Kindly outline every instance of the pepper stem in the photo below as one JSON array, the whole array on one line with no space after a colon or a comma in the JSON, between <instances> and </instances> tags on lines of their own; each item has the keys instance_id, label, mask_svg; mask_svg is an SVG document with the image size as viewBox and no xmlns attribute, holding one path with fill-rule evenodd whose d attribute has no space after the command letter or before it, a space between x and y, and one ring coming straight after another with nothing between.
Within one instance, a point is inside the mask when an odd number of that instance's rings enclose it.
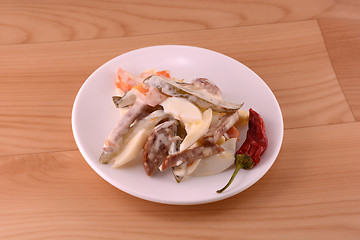
<instances>
[{"instance_id":1,"label":"pepper stem","mask_svg":"<svg viewBox=\"0 0 360 240\"><path fill-rule=\"evenodd\" d=\"M249 155L245 153L246 154L236 154L235 157L235 164L236 166L234 171L229 181L228 182L222 189L218 190L217 189L217 193L221 193L229 187L235 178L240 169L245 169L247 170L253 167L254 165L254 163Z\"/></svg>"}]
</instances>

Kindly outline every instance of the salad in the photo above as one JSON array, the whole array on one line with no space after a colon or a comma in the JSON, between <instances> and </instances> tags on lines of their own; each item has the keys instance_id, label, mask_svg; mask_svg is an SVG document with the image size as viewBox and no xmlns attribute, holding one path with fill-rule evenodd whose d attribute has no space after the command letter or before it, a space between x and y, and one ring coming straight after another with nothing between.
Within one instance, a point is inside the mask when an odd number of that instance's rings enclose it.
<instances>
[{"instance_id":1,"label":"salad","mask_svg":"<svg viewBox=\"0 0 360 240\"><path fill-rule=\"evenodd\" d=\"M202 176L216 174L227 169L235 163L237 171L228 184L229 185L237 173L239 166L244 160L252 162L255 157L243 150L241 160L237 153L245 147L236 150L236 145L239 135L238 127L244 127L249 122L249 126L246 143L254 144L254 140L249 142L249 130L256 131L251 135L258 134L261 130L266 139L263 121L257 113L251 109L247 111L240 110L243 104L227 102L223 100L221 90L212 82L205 78L197 78L189 82L173 78L168 70L160 71L154 69L146 70L139 76L135 76L119 67L115 78L116 88L116 94L113 98L113 102L119 110L121 117L109 134L104 144L102 153L98 161L104 164L111 163L113 167L119 168L130 162L141 159L144 169L144 174L153 176L164 171L172 171L176 181L180 182L188 176ZM262 122L263 127L254 130L254 126L260 126ZM265 146L259 156L267 148ZM252 167L258 163L253 162ZM259 143L255 138L255 143Z\"/></svg>"}]
</instances>

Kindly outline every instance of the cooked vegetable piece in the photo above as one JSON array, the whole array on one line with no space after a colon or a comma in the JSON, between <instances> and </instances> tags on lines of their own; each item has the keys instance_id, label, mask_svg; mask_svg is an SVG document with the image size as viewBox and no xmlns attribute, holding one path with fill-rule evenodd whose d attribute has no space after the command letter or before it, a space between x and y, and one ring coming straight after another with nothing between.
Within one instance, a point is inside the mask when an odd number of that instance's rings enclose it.
<instances>
[{"instance_id":1,"label":"cooked vegetable piece","mask_svg":"<svg viewBox=\"0 0 360 240\"><path fill-rule=\"evenodd\" d=\"M129 106L134 104L136 100L136 95L134 94L134 90L130 90L129 92L125 93L126 94L122 97L118 96L113 96L112 98L114 103L117 108L121 108Z\"/></svg>"},{"instance_id":2,"label":"cooked vegetable piece","mask_svg":"<svg viewBox=\"0 0 360 240\"><path fill-rule=\"evenodd\" d=\"M173 173L175 180L179 183L187 176L191 174L197 167L201 159L198 159L194 161L188 164L189 163L184 163L172 168L173 169Z\"/></svg>"},{"instance_id":3,"label":"cooked vegetable piece","mask_svg":"<svg viewBox=\"0 0 360 240\"><path fill-rule=\"evenodd\" d=\"M152 173L156 170L168 155L170 148L175 145L176 139L177 121L171 120L160 124L156 126L150 135L145 144L143 154L143 163L145 171L150 177Z\"/></svg>"},{"instance_id":4,"label":"cooked vegetable piece","mask_svg":"<svg viewBox=\"0 0 360 240\"><path fill-rule=\"evenodd\" d=\"M196 167L193 172L188 172L193 176L202 176L213 175L221 172L225 170L231 166L234 162L234 157L236 149L236 138L231 138L220 145L224 150L224 151L220 153L200 160L199 164Z\"/></svg>"},{"instance_id":5,"label":"cooked vegetable piece","mask_svg":"<svg viewBox=\"0 0 360 240\"><path fill-rule=\"evenodd\" d=\"M176 134L176 140L175 144L172 145L169 151L169 155L173 155L179 152L180 150L180 146L183 141L183 140L187 134L185 129L181 122L178 122ZM172 171L175 179L178 183L182 181L183 176L179 175L176 174L177 170L178 167L181 167L179 166L175 166L177 167L172 167ZM184 164L185 166L187 165L185 164Z\"/></svg>"},{"instance_id":6,"label":"cooked vegetable piece","mask_svg":"<svg viewBox=\"0 0 360 240\"><path fill-rule=\"evenodd\" d=\"M183 178L187 176L189 171L193 171L194 167L195 169L197 165L201 159L197 159L197 160L190 162L192 163L185 162L180 164L180 165L172 167L172 171L175 179L179 184L183 179ZM194 148L199 146L199 144L197 142L195 143L189 147L189 149ZM181 144L178 152L183 151L182 149L181 151ZM211 109L210 110L211 112Z\"/></svg>"},{"instance_id":7,"label":"cooked vegetable piece","mask_svg":"<svg viewBox=\"0 0 360 240\"><path fill-rule=\"evenodd\" d=\"M179 183L183 180L186 175L187 169L187 164L181 164L181 165L173 167L172 168L172 172L175 179L177 183Z\"/></svg>"},{"instance_id":8,"label":"cooked vegetable piece","mask_svg":"<svg viewBox=\"0 0 360 240\"><path fill-rule=\"evenodd\" d=\"M167 156L160 168L161 171L165 170L166 168L178 166L183 163L190 163L198 159L205 158L215 154L217 154L225 150L221 147L215 144L216 145L208 146L201 146L189 149L187 149L176 154Z\"/></svg>"},{"instance_id":9,"label":"cooked vegetable piece","mask_svg":"<svg viewBox=\"0 0 360 240\"><path fill-rule=\"evenodd\" d=\"M218 124L208 130L208 131L199 141L205 146L207 146L215 144L224 133L230 129L238 120L239 116L236 111L232 113L228 113L223 116L218 123Z\"/></svg>"},{"instance_id":10,"label":"cooked vegetable piece","mask_svg":"<svg viewBox=\"0 0 360 240\"><path fill-rule=\"evenodd\" d=\"M164 94L170 96L182 97L187 99L200 107L205 108L205 109L210 108L215 111L222 112L231 112L237 110L241 108L242 104L238 104L232 103L216 98L211 94L206 91L202 91L198 89L194 88L192 84L188 83L178 82L165 78L153 75L144 80L144 83L157 88Z\"/></svg>"},{"instance_id":11,"label":"cooked vegetable piece","mask_svg":"<svg viewBox=\"0 0 360 240\"><path fill-rule=\"evenodd\" d=\"M191 83L195 89L201 90L205 90L212 95L217 98L220 99L222 98L222 94L221 91L216 85L206 78L197 78L191 81Z\"/></svg>"},{"instance_id":12,"label":"cooked vegetable piece","mask_svg":"<svg viewBox=\"0 0 360 240\"><path fill-rule=\"evenodd\" d=\"M236 138L240 137L240 133L238 129L236 127L232 126L229 130L226 131L227 136L230 138Z\"/></svg>"},{"instance_id":13,"label":"cooked vegetable piece","mask_svg":"<svg viewBox=\"0 0 360 240\"><path fill-rule=\"evenodd\" d=\"M119 67L117 72L115 80L116 86L124 92L126 93L126 92L130 91L133 87L142 82L143 79L139 77L135 76Z\"/></svg>"},{"instance_id":14,"label":"cooked vegetable piece","mask_svg":"<svg viewBox=\"0 0 360 240\"><path fill-rule=\"evenodd\" d=\"M216 105L212 103L197 97L191 94L183 93L179 93L174 95L174 96L184 98L193 103L199 107L205 109L211 108L213 110L220 113L232 112L236 110L237 109L229 108L228 108L223 105ZM237 107L241 108L242 104Z\"/></svg>"},{"instance_id":15,"label":"cooked vegetable piece","mask_svg":"<svg viewBox=\"0 0 360 240\"><path fill-rule=\"evenodd\" d=\"M140 77L144 79L152 75L156 74L157 70L158 69L152 68L146 70L140 74Z\"/></svg>"},{"instance_id":16,"label":"cooked vegetable piece","mask_svg":"<svg viewBox=\"0 0 360 240\"><path fill-rule=\"evenodd\" d=\"M210 124L212 119L212 111L211 109L207 109L202 115L202 121L195 123L189 123L185 124L185 127L187 134L184 139L180 146L180 151L182 151L188 148L192 145L206 133L209 129Z\"/></svg>"},{"instance_id":17,"label":"cooked vegetable piece","mask_svg":"<svg viewBox=\"0 0 360 240\"><path fill-rule=\"evenodd\" d=\"M113 152L118 146L122 135L126 132L132 123L141 116L148 107L147 105L140 101L136 101L134 104L117 123L108 136L107 140L106 140L104 145L103 148L105 154L109 154ZM101 162L103 162L102 159Z\"/></svg>"},{"instance_id":18,"label":"cooked vegetable piece","mask_svg":"<svg viewBox=\"0 0 360 240\"><path fill-rule=\"evenodd\" d=\"M220 193L227 189L233 181L240 169L244 169L247 170L252 168L258 164L260 160L260 157L266 149L268 144L268 140L265 131L265 125L263 120L259 114L250 108L249 113L249 120L248 127L247 136L244 142L240 148L237 152L235 156L235 163L236 167L234 172L229 181L223 188L217 191L217 193Z\"/></svg>"},{"instance_id":19,"label":"cooked vegetable piece","mask_svg":"<svg viewBox=\"0 0 360 240\"><path fill-rule=\"evenodd\" d=\"M170 76L170 72L167 70L163 70L165 71L160 71L156 72L156 75L159 76L165 77L170 79L171 77Z\"/></svg>"},{"instance_id":20,"label":"cooked vegetable piece","mask_svg":"<svg viewBox=\"0 0 360 240\"><path fill-rule=\"evenodd\" d=\"M192 103L183 98L175 97L168 97L166 100L159 104L164 108L164 111L170 114L176 119L181 121L185 123L196 123L201 122L202 118L202 113L199 108Z\"/></svg>"},{"instance_id":21,"label":"cooked vegetable piece","mask_svg":"<svg viewBox=\"0 0 360 240\"><path fill-rule=\"evenodd\" d=\"M247 125L249 120L249 111L247 111L239 109L237 112L239 116L239 120L238 121L235 125L235 126L240 127Z\"/></svg>"},{"instance_id":22,"label":"cooked vegetable piece","mask_svg":"<svg viewBox=\"0 0 360 240\"><path fill-rule=\"evenodd\" d=\"M114 163L112 167L116 168L120 167L129 162L139 158L139 156L145 143L148 136L147 130L143 129L138 132L137 132L135 136L130 139L131 140L126 143L122 143L124 144L124 146L120 152L115 156L114 157Z\"/></svg>"},{"instance_id":23,"label":"cooked vegetable piece","mask_svg":"<svg viewBox=\"0 0 360 240\"><path fill-rule=\"evenodd\" d=\"M134 93L138 99L142 101L148 105L154 107L156 106L165 100L167 97L158 90L158 89L148 85L144 83L140 83L133 88L134 89Z\"/></svg>"},{"instance_id":24,"label":"cooked vegetable piece","mask_svg":"<svg viewBox=\"0 0 360 240\"><path fill-rule=\"evenodd\" d=\"M218 154L213 155L206 158L196 160L188 164L184 163L176 167L173 167L173 173L175 178L177 182L181 182L186 176L204 176L216 174L221 172L230 167L234 162L234 156L236 149L236 138L233 138L223 142L222 144L218 144L225 150Z\"/></svg>"},{"instance_id":25,"label":"cooked vegetable piece","mask_svg":"<svg viewBox=\"0 0 360 240\"><path fill-rule=\"evenodd\" d=\"M161 110L158 110L153 112L144 118L139 118L137 122L136 122L129 128L132 123L131 122L127 128L123 128L125 124L121 125L122 131L119 131L118 134L114 133L113 135L109 135L114 139L114 144L109 146L105 152L105 148L100 157L99 161L105 164L112 160L121 153L121 151L124 147L137 133L143 129L146 129L146 133L149 134L158 123L169 116L168 114ZM143 112L137 116L144 116L147 112ZM130 108L128 112L125 115L132 109ZM107 144L108 141L104 143Z\"/></svg>"}]
</instances>

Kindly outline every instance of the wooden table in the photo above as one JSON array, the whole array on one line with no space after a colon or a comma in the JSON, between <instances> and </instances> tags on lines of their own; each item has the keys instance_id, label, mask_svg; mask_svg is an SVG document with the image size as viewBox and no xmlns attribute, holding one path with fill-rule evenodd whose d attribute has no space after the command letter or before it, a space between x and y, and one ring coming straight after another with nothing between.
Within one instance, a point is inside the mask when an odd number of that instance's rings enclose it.
<instances>
[{"instance_id":1,"label":"wooden table","mask_svg":"<svg viewBox=\"0 0 360 240\"><path fill-rule=\"evenodd\" d=\"M90 1L2 0L0 6L0 239L259 239L360 239L360 20L360 1L332 0L283 1L279 0L237 1L188 0L182 1ZM285 130L283 146L276 162L267 174L251 188L229 199L214 203L195 206L172 206L153 203L130 196L107 183L90 168L78 151L72 135L71 122L72 105L78 90L89 74L109 59L133 49L160 44L183 44L208 48L230 56L245 64L258 73L274 92L283 111Z\"/></svg>"}]
</instances>

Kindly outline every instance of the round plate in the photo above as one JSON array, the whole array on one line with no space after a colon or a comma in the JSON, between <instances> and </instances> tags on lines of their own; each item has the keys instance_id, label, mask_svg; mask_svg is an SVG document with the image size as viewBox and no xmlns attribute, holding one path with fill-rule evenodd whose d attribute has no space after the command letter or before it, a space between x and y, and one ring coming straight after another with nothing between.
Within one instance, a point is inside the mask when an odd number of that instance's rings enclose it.
<instances>
[{"instance_id":1,"label":"round plate","mask_svg":"<svg viewBox=\"0 0 360 240\"><path fill-rule=\"evenodd\" d=\"M78 93L73 106L72 117L72 125L75 141L81 153L90 166L104 179L119 189L134 196L151 201L168 204L185 205L209 203L230 197L243 191L255 183L267 172L274 162L280 150L283 137L283 121L281 111L278 102L270 89L258 75L241 63L225 55L209 50L197 47L174 45L163 45L138 49L121 55L109 61L96 70L84 83ZM205 77L217 84L221 90L225 100L238 103L245 103L242 109L247 110L251 107L261 115L264 120L269 143L267 149L262 156L259 164L251 170L241 170L230 187L220 195L215 191L225 186L233 171L234 167L216 175L203 177L190 177L178 184L170 171L160 172L151 177L145 174L141 161L129 164L121 168L115 169L108 165L100 164L98 160L105 140L108 134L119 118L119 114L112 101L112 97L115 91L114 77L119 66L129 72L138 75L145 70L151 68L156 68L160 70L170 70L172 76L187 81L200 77ZM247 126L241 130L242 135L241 144L246 135Z\"/></svg>"}]
</instances>

